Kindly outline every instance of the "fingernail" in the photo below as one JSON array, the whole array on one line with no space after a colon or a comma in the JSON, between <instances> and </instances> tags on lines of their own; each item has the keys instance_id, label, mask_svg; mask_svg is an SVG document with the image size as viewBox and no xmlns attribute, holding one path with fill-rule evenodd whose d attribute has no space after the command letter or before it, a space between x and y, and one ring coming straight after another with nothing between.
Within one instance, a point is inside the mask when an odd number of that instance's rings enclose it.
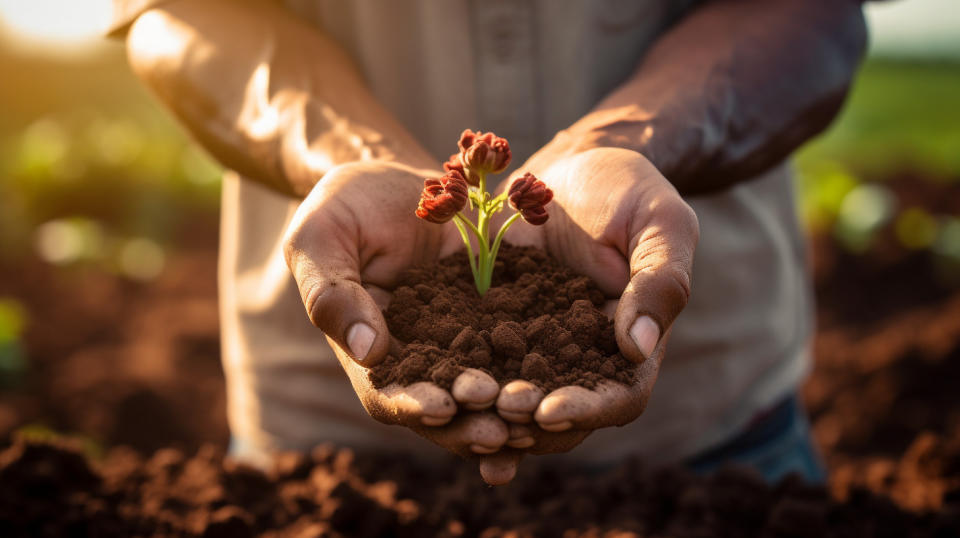
<instances>
[{"instance_id":1,"label":"fingernail","mask_svg":"<svg viewBox=\"0 0 960 538\"><path fill-rule=\"evenodd\" d=\"M651 317L644 315L635 320L629 331L631 337L645 358L649 358L652 354L660 336L659 326L653 321Z\"/></svg>"},{"instance_id":2,"label":"fingernail","mask_svg":"<svg viewBox=\"0 0 960 538\"><path fill-rule=\"evenodd\" d=\"M471 451L477 454L485 455L492 454L498 452L499 448L493 448L478 444L474 443L469 446Z\"/></svg>"},{"instance_id":3,"label":"fingernail","mask_svg":"<svg viewBox=\"0 0 960 538\"><path fill-rule=\"evenodd\" d=\"M452 417L434 417L425 415L421 417L421 422L426 426L430 426L434 427L446 425L450 421Z\"/></svg>"},{"instance_id":4,"label":"fingernail","mask_svg":"<svg viewBox=\"0 0 960 538\"><path fill-rule=\"evenodd\" d=\"M540 427L545 430L551 432L562 432L568 430L572 428L572 421L560 421L562 422L550 423L539 423Z\"/></svg>"},{"instance_id":5,"label":"fingernail","mask_svg":"<svg viewBox=\"0 0 960 538\"><path fill-rule=\"evenodd\" d=\"M361 322L356 322L347 330L347 345L351 353L357 360L361 361L365 359L372 346L376 336L375 332L368 324Z\"/></svg>"},{"instance_id":6,"label":"fingernail","mask_svg":"<svg viewBox=\"0 0 960 538\"><path fill-rule=\"evenodd\" d=\"M531 447L535 444L535 438L529 436L522 437L508 440L506 444L510 447L519 449L523 449Z\"/></svg>"}]
</instances>

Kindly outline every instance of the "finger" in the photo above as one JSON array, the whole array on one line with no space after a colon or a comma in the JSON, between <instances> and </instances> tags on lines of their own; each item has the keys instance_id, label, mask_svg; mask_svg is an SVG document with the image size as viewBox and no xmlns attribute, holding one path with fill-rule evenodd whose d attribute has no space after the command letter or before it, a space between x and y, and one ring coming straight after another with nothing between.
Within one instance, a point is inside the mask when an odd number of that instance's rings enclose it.
<instances>
[{"instance_id":1,"label":"finger","mask_svg":"<svg viewBox=\"0 0 960 538\"><path fill-rule=\"evenodd\" d=\"M508 439L508 430L504 421L494 414L489 412L471 413L459 417L454 420L449 425L437 428L416 428L417 432L437 444L462 456L477 455L486 455L495 453L501 449Z\"/></svg>"},{"instance_id":2,"label":"finger","mask_svg":"<svg viewBox=\"0 0 960 538\"><path fill-rule=\"evenodd\" d=\"M451 390L452 397L467 409L476 411L488 408L495 402L499 391L499 385L488 373L472 368L467 368L454 380Z\"/></svg>"},{"instance_id":3,"label":"finger","mask_svg":"<svg viewBox=\"0 0 960 538\"><path fill-rule=\"evenodd\" d=\"M488 484L492 486L508 484L515 477L522 455L521 453L514 451L507 451L483 457L480 462L480 473L483 480Z\"/></svg>"},{"instance_id":4,"label":"finger","mask_svg":"<svg viewBox=\"0 0 960 538\"><path fill-rule=\"evenodd\" d=\"M619 299L614 300L607 300L604 304L601 309L608 318L612 320L615 318L615 314L619 303Z\"/></svg>"},{"instance_id":5,"label":"finger","mask_svg":"<svg viewBox=\"0 0 960 538\"><path fill-rule=\"evenodd\" d=\"M465 442L473 453L480 454L493 454L502 448L508 439L509 433L505 423L493 413L480 413L465 416L461 427Z\"/></svg>"},{"instance_id":6,"label":"finger","mask_svg":"<svg viewBox=\"0 0 960 538\"><path fill-rule=\"evenodd\" d=\"M671 187L665 186L664 193L653 197L654 201L639 208L629 224L630 243L628 247L631 278L622 295L614 317L617 343L626 357L639 363L652 356L666 331L686 304L690 293L693 258L699 235L698 221L692 210Z\"/></svg>"},{"instance_id":7,"label":"finger","mask_svg":"<svg viewBox=\"0 0 960 538\"><path fill-rule=\"evenodd\" d=\"M390 385L381 390L371 392L370 401L365 404L370 415L381 422L411 426L443 426L451 421L458 409L451 395L445 390L430 382L418 382L408 386Z\"/></svg>"},{"instance_id":8,"label":"finger","mask_svg":"<svg viewBox=\"0 0 960 538\"><path fill-rule=\"evenodd\" d=\"M302 238L294 239L287 243L286 253L288 265L297 283L310 320L338 345L345 349L353 360L366 367L374 366L383 360L389 349L389 333L381 311L375 300L361 284L357 261L344 244L333 236L333 232L326 235L319 230L305 236L315 237L317 241L308 241ZM324 227L321 220L315 224L321 231Z\"/></svg>"},{"instance_id":9,"label":"finger","mask_svg":"<svg viewBox=\"0 0 960 538\"><path fill-rule=\"evenodd\" d=\"M364 287L373 299L376 304L381 311L387 310L392 299L392 293L380 287L371 285L364 285Z\"/></svg>"},{"instance_id":10,"label":"finger","mask_svg":"<svg viewBox=\"0 0 960 538\"><path fill-rule=\"evenodd\" d=\"M527 425L512 423L508 423L508 438L506 445L513 448L520 449L528 448L534 445L535 441L533 428Z\"/></svg>"},{"instance_id":11,"label":"finger","mask_svg":"<svg viewBox=\"0 0 960 538\"><path fill-rule=\"evenodd\" d=\"M612 426L619 426L629 423L641 414L646 403L645 391L640 387L631 387L615 382L599 383L593 390L578 386L565 386L550 393L542 400L534 415L535 419L541 428L549 432L563 432L571 430L589 430Z\"/></svg>"},{"instance_id":12,"label":"finger","mask_svg":"<svg viewBox=\"0 0 960 538\"><path fill-rule=\"evenodd\" d=\"M516 380L507 384L501 389L497 398L497 411L500 416L511 422L523 424L531 422L533 414L543 397L543 391L529 381L521 380Z\"/></svg>"},{"instance_id":13,"label":"finger","mask_svg":"<svg viewBox=\"0 0 960 538\"><path fill-rule=\"evenodd\" d=\"M594 431L590 429L582 430L570 430L563 432L553 432L539 431L535 436L535 442L532 446L525 449L526 453L539 455L540 454L552 454L568 452L577 446Z\"/></svg>"}]
</instances>

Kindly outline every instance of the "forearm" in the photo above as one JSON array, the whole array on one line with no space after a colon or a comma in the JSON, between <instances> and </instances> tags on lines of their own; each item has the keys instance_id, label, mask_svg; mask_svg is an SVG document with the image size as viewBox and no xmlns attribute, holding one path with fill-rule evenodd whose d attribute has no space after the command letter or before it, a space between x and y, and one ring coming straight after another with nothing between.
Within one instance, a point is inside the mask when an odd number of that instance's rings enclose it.
<instances>
[{"instance_id":1,"label":"forearm","mask_svg":"<svg viewBox=\"0 0 960 538\"><path fill-rule=\"evenodd\" d=\"M593 147L623 147L643 153L684 195L715 191L759 174L782 160L807 139L824 129L838 112L865 47L866 32L859 2L848 0L721 0L706 5L689 15L659 41L632 77L608 96L595 109L559 136L582 149Z\"/></svg>"},{"instance_id":2,"label":"forearm","mask_svg":"<svg viewBox=\"0 0 960 538\"><path fill-rule=\"evenodd\" d=\"M146 12L133 24L127 39L129 60L133 69L206 148L226 166L288 194L304 196L327 171L340 163L367 160L391 160L414 167L438 167L437 163L373 96L345 52L332 40L271 4L225 0L180 0Z\"/></svg>"}]
</instances>

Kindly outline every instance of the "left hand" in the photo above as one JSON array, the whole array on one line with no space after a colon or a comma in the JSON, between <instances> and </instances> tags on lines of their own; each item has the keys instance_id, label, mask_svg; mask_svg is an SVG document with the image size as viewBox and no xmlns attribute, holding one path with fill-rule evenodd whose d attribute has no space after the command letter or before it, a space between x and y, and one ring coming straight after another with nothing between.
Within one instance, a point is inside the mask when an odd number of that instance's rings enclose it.
<instances>
[{"instance_id":1,"label":"left hand","mask_svg":"<svg viewBox=\"0 0 960 538\"><path fill-rule=\"evenodd\" d=\"M555 192L553 201L547 208L551 218L542 226L514 225L505 237L514 244L538 246L577 272L593 278L608 298L608 312L614 319L616 339L622 354L637 365L636 382L629 386L609 381L592 390L577 386L566 386L545 395L530 383L517 380L503 387L497 401L498 412L511 424L509 446L530 453L568 452L597 428L627 425L643 412L657 377L672 323L686 304L690 293L692 264L699 233L697 216L676 190L645 157L633 151L612 147L551 154L548 145L517 171L533 173ZM514 449L488 460L483 476L492 478L512 476L522 452Z\"/></svg>"}]
</instances>

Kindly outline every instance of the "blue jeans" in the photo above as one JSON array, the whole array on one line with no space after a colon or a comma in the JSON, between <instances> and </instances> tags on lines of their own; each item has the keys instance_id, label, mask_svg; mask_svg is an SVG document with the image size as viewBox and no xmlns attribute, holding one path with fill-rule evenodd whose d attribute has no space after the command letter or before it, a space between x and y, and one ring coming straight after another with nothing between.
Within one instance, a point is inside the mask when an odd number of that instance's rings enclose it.
<instances>
[{"instance_id":1,"label":"blue jeans","mask_svg":"<svg viewBox=\"0 0 960 538\"><path fill-rule=\"evenodd\" d=\"M688 467L699 473L707 473L731 462L751 467L759 471L770 484L791 473L797 473L811 483L824 484L828 475L812 440L808 420L797 396L791 395L743 432L734 438L693 458L687 462Z\"/></svg>"}]
</instances>

